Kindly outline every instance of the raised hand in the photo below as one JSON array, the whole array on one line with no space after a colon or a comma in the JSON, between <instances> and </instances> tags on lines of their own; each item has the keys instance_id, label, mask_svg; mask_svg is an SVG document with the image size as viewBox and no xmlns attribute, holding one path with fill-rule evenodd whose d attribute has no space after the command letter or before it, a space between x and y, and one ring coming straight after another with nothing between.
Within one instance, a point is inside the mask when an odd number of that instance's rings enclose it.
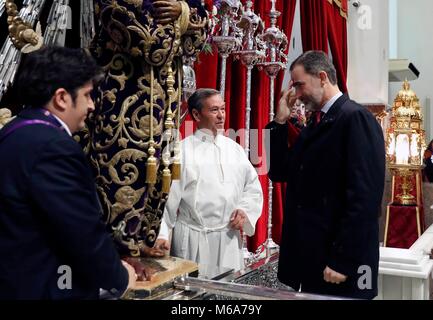
<instances>
[{"instance_id":1,"label":"raised hand","mask_svg":"<svg viewBox=\"0 0 433 320\"><path fill-rule=\"evenodd\" d=\"M283 124L290 118L290 115L292 111L292 109L296 101L297 97L295 88L292 87L292 81L291 81L288 89L282 91L280 98L276 116L274 120L278 123Z\"/></svg>"}]
</instances>

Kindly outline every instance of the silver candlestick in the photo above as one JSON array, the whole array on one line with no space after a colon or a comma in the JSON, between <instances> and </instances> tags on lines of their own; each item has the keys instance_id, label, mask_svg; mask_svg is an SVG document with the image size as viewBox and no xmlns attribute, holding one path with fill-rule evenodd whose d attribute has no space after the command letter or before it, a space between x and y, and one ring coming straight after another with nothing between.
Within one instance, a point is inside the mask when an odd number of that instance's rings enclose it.
<instances>
[{"instance_id":1,"label":"silver candlestick","mask_svg":"<svg viewBox=\"0 0 433 320\"><path fill-rule=\"evenodd\" d=\"M247 69L246 103L245 120L245 146L244 146L247 157L249 157L250 147L249 139L250 131L251 96L251 72L254 66L265 58L265 44L260 38L260 33L264 30L264 25L262 19L252 11L252 1L248 0L246 3L246 9L240 20L238 25L243 31L242 50L233 52L235 59L239 59Z\"/></svg>"},{"instance_id":2,"label":"silver candlestick","mask_svg":"<svg viewBox=\"0 0 433 320\"><path fill-rule=\"evenodd\" d=\"M188 113L187 102L189 98L196 90L196 75L194 69L195 57L187 56L186 55L182 57L182 101L186 103L184 103L178 107L180 111L180 123L184 123L183 122Z\"/></svg>"},{"instance_id":3,"label":"silver candlestick","mask_svg":"<svg viewBox=\"0 0 433 320\"><path fill-rule=\"evenodd\" d=\"M249 138L250 134L251 93L251 75L253 67L264 59L265 55L265 45L259 36L262 31L263 33L264 25L262 19L252 11L252 1L248 0L246 3L246 9L242 15L238 24L238 27L243 31L242 46L241 50L233 52L235 59L239 59L247 69L246 103L245 116L244 146L247 157L249 157L250 149L250 142ZM248 251L246 243L246 236L244 233L243 240L243 252L246 265L249 265L254 257L252 253Z\"/></svg>"},{"instance_id":4,"label":"silver candlestick","mask_svg":"<svg viewBox=\"0 0 433 320\"><path fill-rule=\"evenodd\" d=\"M263 41L266 43L266 59L258 65L259 70L264 70L266 74L270 79L270 90L269 121L274 120L274 102L275 80L276 77L280 71L286 68L287 61L287 57L284 52L287 49L288 41L286 36L276 25L277 20L281 13L275 9L276 0L270 0L272 4L269 14L270 20L270 27L266 29L262 36ZM264 251L267 257L271 256L272 251L278 250L279 246L272 239L272 210L273 185L271 180L268 180L268 215L267 238L263 244L258 249L256 254L260 255Z\"/></svg>"},{"instance_id":5,"label":"silver candlestick","mask_svg":"<svg viewBox=\"0 0 433 320\"><path fill-rule=\"evenodd\" d=\"M212 41L217 46L219 54L221 58L220 83L220 91L223 99L225 95L226 77L226 69L227 59L233 51L238 49L241 45L242 31L237 27L238 19L239 21L238 14L239 8L241 4L239 0L222 0L219 14L216 18L217 22L219 28L216 28L212 37Z\"/></svg>"}]
</instances>

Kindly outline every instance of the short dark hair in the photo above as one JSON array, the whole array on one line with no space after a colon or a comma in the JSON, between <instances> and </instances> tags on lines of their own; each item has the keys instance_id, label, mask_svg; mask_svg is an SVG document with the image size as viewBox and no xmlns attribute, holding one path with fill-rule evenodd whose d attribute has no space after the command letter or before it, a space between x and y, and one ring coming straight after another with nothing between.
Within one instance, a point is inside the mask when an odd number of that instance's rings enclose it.
<instances>
[{"instance_id":1,"label":"short dark hair","mask_svg":"<svg viewBox=\"0 0 433 320\"><path fill-rule=\"evenodd\" d=\"M303 66L306 73L311 75L318 76L321 71L326 72L330 81L334 85L338 84L337 83L336 69L326 53L322 51L317 51L314 50L305 52L293 61L290 67L291 72L298 65Z\"/></svg>"},{"instance_id":2,"label":"short dark hair","mask_svg":"<svg viewBox=\"0 0 433 320\"><path fill-rule=\"evenodd\" d=\"M198 89L189 97L188 102L188 109L191 116L193 117L192 110L196 109L197 111L201 112L201 111L203 107L203 101L206 99L215 95L219 95L220 93L219 91L214 89L208 88L201 88L199 89Z\"/></svg>"},{"instance_id":3,"label":"short dark hair","mask_svg":"<svg viewBox=\"0 0 433 320\"><path fill-rule=\"evenodd\" d=\"M89 82L97 82L101 77L101 70L94 59L86 52L81 49L74 49L56 46L49 46L24 56L17 75L13 89L15 98L18 103L32 107L43 107L48 103L58 89L63 88L72 96L74 102L78 91L77 90Z\"/></svg>"}]
</instances>

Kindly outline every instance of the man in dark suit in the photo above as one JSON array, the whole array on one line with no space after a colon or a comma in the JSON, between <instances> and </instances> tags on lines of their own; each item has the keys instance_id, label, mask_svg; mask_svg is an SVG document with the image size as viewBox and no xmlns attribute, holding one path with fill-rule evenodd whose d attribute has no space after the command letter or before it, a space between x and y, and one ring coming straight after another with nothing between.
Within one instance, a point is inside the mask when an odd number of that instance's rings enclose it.
<instances>
[{"instance_id":1,"label":"man in dark suit","mask_svg":"<svg viewBox=\"0 0 433 320\"><path fill-rule=\"evenodd\" d=\"M6 125L0 132L0 299L93 299L98 298L100 288L105 289L117 296L121 296L126 290L135 284L136 276L133 267L121 261L112 241L102 221L90 168L80 147L70 135L74 132L81 129L88 113L95 108L90 95L93 88L93 82L99 73L96 63L82 51L57 47L49 47L26 56L16 82L16 91L21 102L28 106L17 117Z\"/></svg>"},{"instance_id":2,"label":"man in dark suit","mask_svg":"<svg viewBox=\"0 0 433 320\"><path fill-rule=\"evenodd\" d=\"M380 126L371 113L339 91L337 84L336 71L326 54L320 51L309 51L297 58L290 67L291 74L290 91L283 92L275 120L266 126L270 131L270 178L274 181L287 181L286 202L278 274L279 280L297 290L314 293L357 298L373 299L377 294L377 284L379 253L378 217L384 186L385 154L383 134ZM308 124L301 132L293 145L288 146L288 117L297 97L314 112Z\"/></svg>"}]
</instances>

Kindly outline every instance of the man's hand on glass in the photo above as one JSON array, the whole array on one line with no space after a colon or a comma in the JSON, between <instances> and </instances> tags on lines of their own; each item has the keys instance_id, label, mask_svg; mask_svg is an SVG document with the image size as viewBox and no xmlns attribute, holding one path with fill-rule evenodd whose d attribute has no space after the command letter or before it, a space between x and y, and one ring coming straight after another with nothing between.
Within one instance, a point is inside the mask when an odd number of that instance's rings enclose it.
<instances>
[{"instance_id":1,"label":"man's hand on glass","mask_svg":"<svg viewBox=\"0 0 433 320\"><path fill-rule=\"evenodd\" d=\"M123 259L122 257L122 262L127 264L133 267L137 282L138 281L149 281L156 272L157 270L149 266L144 264L140 259L140 257L124 257Z\"/></svg>"},{"instance_id":2,"label":"man's hand on glass","mask_svg":"<svg viewBox=\"0 0 433 320\"><path fill-rule=\"evenodd\" d=\"M165 251L154 245L154 247L150 247L146 246L140 248L141 254L143 256L158 258L165 256Z\"/></svg>"},{"instance_id":3,"label":"man's hand on glass","mask_svg":"<svg viewBox=\"0 0 433 320\"><path fill-rule=\"evenodd\" d=\"M154 248L159 249L157 250L163 251L167 253L170 249L170 242L168 240L164 239L157 239L155 243Z\"/></svg>"}]
</instances>

